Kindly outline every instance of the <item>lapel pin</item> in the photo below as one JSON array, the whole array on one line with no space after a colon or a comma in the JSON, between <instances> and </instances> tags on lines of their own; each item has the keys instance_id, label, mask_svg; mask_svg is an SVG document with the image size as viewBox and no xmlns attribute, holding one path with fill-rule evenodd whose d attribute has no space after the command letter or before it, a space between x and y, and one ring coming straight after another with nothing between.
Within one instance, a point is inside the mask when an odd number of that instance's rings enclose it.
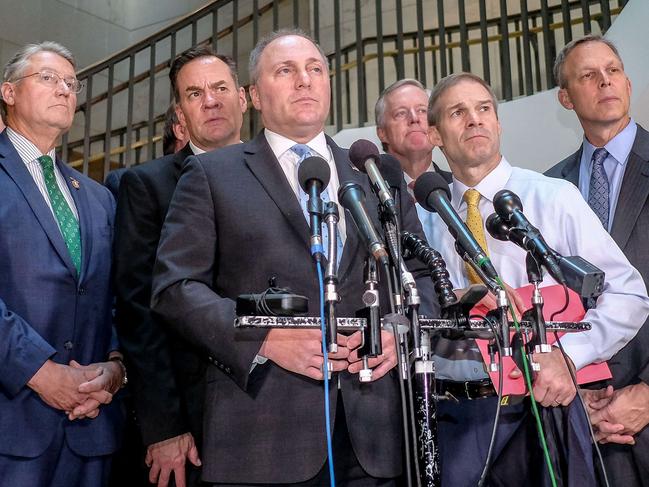
<instances>
[{"instance_id":1,"label":"lapel pin","mask_svg":"<svg viewBox=\"0 0 649 487\"><path fill-rule=\"evenodd\" d=\"M71 183L74 188L78 190L79 188L80 190L80 185L79 181L72 177L70 177Z\"/></svg>"}]
</instances>

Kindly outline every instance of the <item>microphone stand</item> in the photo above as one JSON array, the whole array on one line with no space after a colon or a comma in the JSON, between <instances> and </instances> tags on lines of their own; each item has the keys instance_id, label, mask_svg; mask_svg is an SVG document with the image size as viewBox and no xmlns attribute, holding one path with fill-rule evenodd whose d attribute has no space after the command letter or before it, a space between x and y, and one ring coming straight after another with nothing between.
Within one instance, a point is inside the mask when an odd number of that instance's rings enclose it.
<instances>
[{"instance_id":1,"label":"microphone stand","mask_svg":"<svg viewBox=\"0 0 649 487\"><path fill-rule=\"evenodd\" d=\"M369 366L368 359L372 357L376 357L382 353L381 328L379 294L378 288L379 276L377 268L376 261L373 256L369 255L365 260L364 273L364 280L366 285L366 289L362 296L362 300L366 307L360 313L367 319L367 324L362 331L362 344L358 350L358 357L362 358L363 368L359 373L359 378L360 382L370 382L372 379L372 370Z\"/></svg>"},{"instance_id":2,"label":"microphone stand","mask_svg":"<svg viewBox=\"0 0 649 487\"><path fill-rule=\"evenodd\" d=\"M325 313L328 342L328 350L333 353L338 352L337 337L337 324L335 308L340 300L340 297L337 291L338 280L337 273L337 264L338 260L337 249L337 226L339 219L338 208L336 202L328 202L324 204L324 221L327 227L328 237L328 259L326 267L324 283L325 285Z\"/></svg>"},{"instance_id":3,"label":"microphone stand","mask_svg":"<svg viewBox=\"0 0 649 487\"><path fill-rule=\"evenodd\" d=\"M480 266L479 266L472 260L467 252L456 242L456 247L463 260L469 264L480 278L487 286L496 297L497 308L489 312L487 316L496 316L500 326L500 330L502 347L501 348L503 356L512 356L512 349L510 337L510 330L508 316L509 307L508 304L508 297L505 289L498 283L486 275Z\"/></svg>"},{"instance_id":4,"label":"microphone stand","mask_svg":"<svg viewBox=\"0 0 649 487\"><path fill-rule=\"evenodd\" d=\"M408 332L413 338L413 347L416 351L415 356L422 359L421 340L418 311L420 300L413 275L406 268L401 255L401 237L399 221L393 212L383 204L379 204L379 214L389 255L388 279L392 281L392 312L384 317L384 325L393 329L398 346L397 351L400 370L401 384L406 386L407 390L406 403L402 404L403 411L409 421L404 424L404 430L406 445L412 445L415 457L412 461L414 465L415 472L414 479L416 483L412 482L410 467L411 458L406 458L409 485L421 485L422 479L420 468L420 450L416 437L417 427L415 417L415 399L413 391L408 342ZM404 308L402 298L404 291L406 295L407 317Z\"/></svg>"}]
</instances>

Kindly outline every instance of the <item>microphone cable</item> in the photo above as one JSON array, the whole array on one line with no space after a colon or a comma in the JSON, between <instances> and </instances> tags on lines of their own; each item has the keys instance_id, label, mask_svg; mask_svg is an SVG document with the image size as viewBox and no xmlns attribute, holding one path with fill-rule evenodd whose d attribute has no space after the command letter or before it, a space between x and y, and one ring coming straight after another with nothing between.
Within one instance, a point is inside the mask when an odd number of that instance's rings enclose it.
<instances>
[{"instance_id":1,"label":"microphone cable","mask_svg":"<svg viewBox=\"0 0 649 487\"><path fill-rule=\"evenodd\" d=\"M523 347L521 355L522 357L524 377L530 396L532 412L535 419L536 427L543 452L544 458L546 464L552 487L557 487L556 477L550 456L544 431L538 407L537 402L534 396L532 382L528 362L528 358L524 348L525 346L520 328L520 324L514 310L510 300L508 298L509 308L514 324L515 329L521 338L521 347ZM505 285L498 276L497 281L500 286L505 290Z\"/></svg>"},{"instance_id":2,"label":"microphone cable","mask_svg":"<svg viewBox=\"0 0 649 487\"><path fill-rule=\"evenodd\" d=\"M498 375L499 383L497 393L497 399L498 397L496 412L494 420L487 454L481 476L478 482L478 487L482 487L486 480L490 470L492 457L498 428L501 415L501 402L503 390L503 374L502 351L501 343L495 328L494 325L489 318L479 315L475 316L469 316L469 320L475 318L483 320L489 327L493 334L498 353L498 366L499 364Z\"/></svg>"},{"instance_id":3,"label":"microphone cable","mask_svg":"<svg viewBox=\"0 0 649 487\"><path fill-rule=\"evenodd\" d=\"M600 464L605 487L610 487L609 481L606 469L598 442L595 437L595 434L590 420L590 416L584 400L579 391L579 387L575 372L569 365L569 358L559 339L558 333L554 330L555 344L556 342L563 357L570 375L571 379L576 391L576 399L579 403L586 418L592 443ZM569 305L569 293L567 285L563 283L564 293L564 306L559 310L554 312L550 317L550 321L554 321L555 316L561 313L567 309Z\"/></svg>"},{"instance_id":4,"label":"microphone cable","mask_svg":"<svg viewBox=\"0 0 649 487\"><path fill-rule=\"evenodd\" d=\"M323 362L324 394L325 422L326 432L326 437L328 460L330 479L330 487L336 487L335 477L334 462L332 442L331 416L330 411L330 399L329 395L330 389L329 378L327 340L326 336L325 315L324 282L322 269L320 261L316 261L316 265L318 273L318 279L319 287L321 328L322 340Z\"/></svg>"}]
</instances>

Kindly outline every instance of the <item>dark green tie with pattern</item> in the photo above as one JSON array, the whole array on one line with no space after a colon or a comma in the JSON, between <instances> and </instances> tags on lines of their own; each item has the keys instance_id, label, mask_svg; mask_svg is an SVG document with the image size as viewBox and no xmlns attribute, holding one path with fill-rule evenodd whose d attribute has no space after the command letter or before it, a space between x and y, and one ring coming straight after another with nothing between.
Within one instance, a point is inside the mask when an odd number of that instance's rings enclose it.
<instances>
[{"instance_id":1,"label":"dark green tie with pattern","mask_svg":"<svg viewBox=\"0 0 649 487\"><path fill-rule=\"evenodd\" d=\"M42 168L44 179L52 208L56 217L58 224L78 275L81 269L81 242L79 224L74 214L65 199L63 194L58 186L54 172L53 162L52 158L47 155L42 155L38 160Z\"/></svg>"}]
</instances>

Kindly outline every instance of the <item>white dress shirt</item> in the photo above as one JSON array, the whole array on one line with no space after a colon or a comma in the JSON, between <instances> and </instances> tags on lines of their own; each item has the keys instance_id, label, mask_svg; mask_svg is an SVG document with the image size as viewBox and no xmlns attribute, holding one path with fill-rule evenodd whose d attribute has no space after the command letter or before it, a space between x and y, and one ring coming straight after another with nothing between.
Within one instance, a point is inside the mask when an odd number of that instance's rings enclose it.
<instances>
[{"instance_id":1,"label":"white dress shirt","mask_svg":"<svg viewBox=\"0 0 649 487\"><path fill-rule=\"evenodd\" d=\"M638 271L632 266L584 200L576 187L567 181L547 177L533 171L513 167L503 158L498 166L475 187L482 195L479 208L484 222L493 211L493 198L500 189L508 189L520 196L525 217L540 230L548 245L564 256L581 256L605 272L606 278L603 294L598 298L596 307L587 311L584 320L593 324L590 331L565 335L561 341L578 370L590 363L607 360L633 338L649 314L649 302L646 287ZM528 284L525 263L526 253L512 242L495 240L485 231L490 258L503 281L515 288ZM429 213L422 222L429 244L443 254L452 282L457 289L468 286L464 263L454 249L454 240L438 215ZM453 207L464 220L467 209L462 197L468 187L454 178L451 187ZM545 275L543 285L557 284L550 276ZM451 373L449 378L461 379Z\"/></svg>"}]
</instances>

